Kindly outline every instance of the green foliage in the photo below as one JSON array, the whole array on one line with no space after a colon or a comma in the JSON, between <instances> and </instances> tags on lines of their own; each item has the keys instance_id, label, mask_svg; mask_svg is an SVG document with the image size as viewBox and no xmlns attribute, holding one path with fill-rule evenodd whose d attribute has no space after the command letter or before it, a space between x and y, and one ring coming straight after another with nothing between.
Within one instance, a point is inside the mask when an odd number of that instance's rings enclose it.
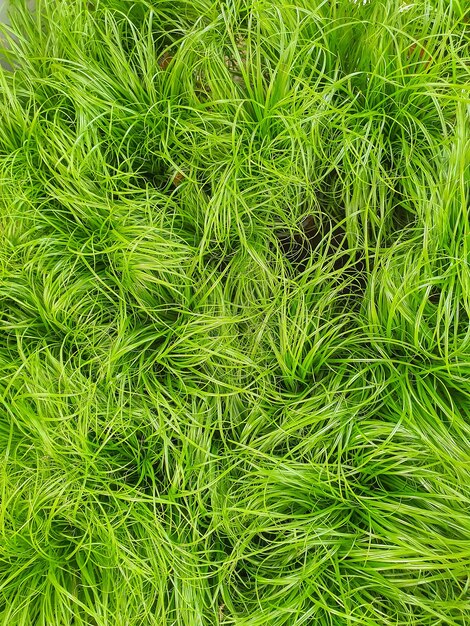
<instances>
[{"instance_id":1,"label":"green foliage","mask_svg":"<svg viewBox=\"0 0 470 626\"><path fill-rule=\"evenodd\" d=\"M39 0L33 14L19 1L4 34L9 69L0 70L0 620L4 626L465 626L470 623L470 275L469 267L470 101L469 15L464 3L452 0L385 1L187 0Z\"/></svg>"}]
</instances>

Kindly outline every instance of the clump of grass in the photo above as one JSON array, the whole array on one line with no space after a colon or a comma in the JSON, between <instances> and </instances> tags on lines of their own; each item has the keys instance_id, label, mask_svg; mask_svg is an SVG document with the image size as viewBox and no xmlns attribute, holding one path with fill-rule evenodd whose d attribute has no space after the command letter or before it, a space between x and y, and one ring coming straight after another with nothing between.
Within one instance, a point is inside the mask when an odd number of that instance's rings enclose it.
<instances>
[{"instance_id":1,"label":"clump of grass","mask_svg":"<svg viewBox=\"0 0 470 626\"><path fill-rule=\"evenodd\" d=\"M268 2L78 0L39 0L33 13L17 1L4 33L6 69L0 72L0 489L0 623L11 626L157 626L463 625L470 623L470 406L469 147L469 14L463 2Z\"/></svg>"}]
</instances>

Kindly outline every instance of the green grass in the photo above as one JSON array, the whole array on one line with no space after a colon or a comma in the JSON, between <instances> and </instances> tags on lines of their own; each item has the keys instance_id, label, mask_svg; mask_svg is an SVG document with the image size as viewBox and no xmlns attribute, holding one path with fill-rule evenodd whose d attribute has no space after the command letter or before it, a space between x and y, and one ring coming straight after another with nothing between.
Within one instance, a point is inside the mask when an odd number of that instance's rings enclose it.
<instances>
[{"instance_id":1,"label":"green grass","mask_svg":"<svg viewBox=\"0 0 470 626\"><path fill-rule=\"evenodd\" d=\"M464 0L379 1L197 0L39 0L32 15L17 1L3 54L11 67L0 71L0 625L11 626L463 626L470 624L470 232L468 210L470 175L470 14Z\"/></svg>"}]
</instances>

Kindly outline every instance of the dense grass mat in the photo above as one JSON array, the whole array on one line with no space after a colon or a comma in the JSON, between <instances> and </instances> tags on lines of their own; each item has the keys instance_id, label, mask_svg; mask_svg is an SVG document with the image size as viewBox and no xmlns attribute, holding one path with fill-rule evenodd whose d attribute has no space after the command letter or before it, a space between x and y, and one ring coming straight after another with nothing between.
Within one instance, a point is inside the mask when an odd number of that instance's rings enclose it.
<instances>
[{"instance_id":1,"label":"dense grass mat","mask_svg":"<svg viewBox=\"0 0 470 626\"><path fill-rule=\"evenodd\" d=\"M470 624L470 274L469 270L470 94L469 10L466 1L402 1L222 0L91 1L39 0L33 15L18 2L4 54L12 69L0 72L0 624L7 626L464 626Z\"/></svg>"}]
</instances>

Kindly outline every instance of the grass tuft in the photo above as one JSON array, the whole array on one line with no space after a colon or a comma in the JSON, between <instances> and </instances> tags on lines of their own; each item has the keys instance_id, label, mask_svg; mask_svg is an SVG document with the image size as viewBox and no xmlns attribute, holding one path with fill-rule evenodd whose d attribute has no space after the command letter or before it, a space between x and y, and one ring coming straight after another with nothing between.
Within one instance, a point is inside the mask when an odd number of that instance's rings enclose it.
<instances>
[{"instance_id":1,"label":"grass tuft","mask_svg":"<svg viewBox=\"0 0 470 626\"><path fill-rule=\"evenodd\" d=\"M0 622L7 626L464 626L470 623L470 293L468 208L470 181L469 11L464 1L366 2L209 1L37 0L34 12L18 0L2 33L4 67L0 71Z\"/></svg>"}]
</instances>

